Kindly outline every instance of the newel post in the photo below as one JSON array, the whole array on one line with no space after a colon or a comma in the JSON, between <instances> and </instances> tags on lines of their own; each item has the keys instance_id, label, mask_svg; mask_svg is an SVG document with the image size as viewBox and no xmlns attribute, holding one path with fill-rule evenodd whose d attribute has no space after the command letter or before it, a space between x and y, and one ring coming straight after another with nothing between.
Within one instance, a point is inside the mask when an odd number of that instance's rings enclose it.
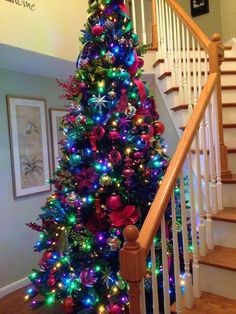
<instances>
[{"instance_id":1,"label":"newel post","mask_svg":"<svg viewBox=\"0 0 236 314\"><path fill-rule=\"evenodd\" d=\"M142 278L146 275L146 266L145 262L146 260L145 251L140 245L138 241L137 242L139 235L139 231L136 226L129 225L125 228L124 233L125 242L123 247L120 251L120 273L123 278L128 282L129 286L129 290L128 290L130 302L130 314L141 314L141 286L140 286Z\"/></svg>"},{"instance_id":2,"label":"newel post","mask_svg":"<svg viewBox=\"0 0 236 314\"><path fill-rule=\"evenodd\" d=\"M217 87L217 97L218 119L219 141L220 147L221 169L221 174L222 178L228 178L232 176L231 172L229 170L228 165L228 161L227 148L224 143L223 126L223 112L222 102L221 79L221 73L220 66L222 59L223 61L224 53L224 48L222 44L220 44L220 34L218 33L214 33L211 39L212 40L209 48L209 61L210 73L217 73L218 75L218 79L216 89Z\"/></svg>"}]
</instances>

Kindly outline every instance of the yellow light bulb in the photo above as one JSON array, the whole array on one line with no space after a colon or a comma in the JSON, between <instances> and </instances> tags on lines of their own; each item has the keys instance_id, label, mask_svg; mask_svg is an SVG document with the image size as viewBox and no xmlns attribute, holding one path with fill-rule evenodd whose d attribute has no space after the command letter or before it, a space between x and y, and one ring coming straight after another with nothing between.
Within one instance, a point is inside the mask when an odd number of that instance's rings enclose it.
<instances>
[{"instance_id":1,"label":"yellow light bulb","mask_svg":"<svg viewBox=\"0 0 236 314\"><path fill-rule=\"evenodd\" d=\"M26 302L29 298L29 295L27 295L24 297L24 298Z\"/></svg>"}]
</instances>

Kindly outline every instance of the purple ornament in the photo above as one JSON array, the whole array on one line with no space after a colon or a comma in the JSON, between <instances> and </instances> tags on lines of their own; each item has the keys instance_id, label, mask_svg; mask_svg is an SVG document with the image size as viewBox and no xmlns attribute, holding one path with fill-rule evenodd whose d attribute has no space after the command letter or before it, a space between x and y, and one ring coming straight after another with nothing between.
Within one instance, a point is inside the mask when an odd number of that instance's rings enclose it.
<instances>
[{"instance_id":1,"label":"purple ornament","mask_svg":"<svg viewBox=\"0 0 236 314\"><path fill-rule=\"evenodd\" d=\"M121 160L121 155L119 151L114 148L113 148L111 152L109 154L109 159L112 163L116 164L117 163Z\"/></svg>"},{"instance_id":2,"label":"purple ornament","mask_svg":"<svg viewBox=\"0 0 236 314\"><path fill-rule=\"evenodd\" d=\"M122 203L120 195L116 194L114 194L109 197L108 198L106 204L109 209L113 210L117 210L123 206L123 203Z\"/></svg>"},{"instance_id":3,"label":"purple ornament","mask_svg":"<svg viewBox=\"0 0 236 314\"><path fill-rule=\"evenodd\" d=\"M93 285L96 281L95 275L93 270L91 269L85 269L81 271L80 276L81 282L84 286L88 287L92 287Z\"/></svg>"}]
</instances>

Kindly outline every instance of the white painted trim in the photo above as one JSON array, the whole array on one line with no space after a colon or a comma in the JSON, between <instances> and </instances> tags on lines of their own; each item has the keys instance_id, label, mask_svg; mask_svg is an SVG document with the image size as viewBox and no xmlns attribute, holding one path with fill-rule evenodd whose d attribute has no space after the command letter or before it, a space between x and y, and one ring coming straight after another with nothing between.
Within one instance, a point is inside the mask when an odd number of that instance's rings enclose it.
<instances>
[{"instance_id":1,"label":"white painted trim","mask_svg":"<svg viewBox=\"0 0 236 314\"><path fill-rule=\"evenodd\" d=\"M30 279L29 281L28 277L25 277L4 287L0 288L0 298L2 298L7 295L13 292L26 286L30 283Z\"/></svg>"}]
</instances>

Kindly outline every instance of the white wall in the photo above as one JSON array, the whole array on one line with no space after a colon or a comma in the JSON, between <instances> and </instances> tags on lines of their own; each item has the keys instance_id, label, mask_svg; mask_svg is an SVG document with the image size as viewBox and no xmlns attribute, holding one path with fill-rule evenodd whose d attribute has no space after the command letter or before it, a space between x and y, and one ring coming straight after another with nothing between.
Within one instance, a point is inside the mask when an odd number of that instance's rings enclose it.
<instances>
[{"instance_id":1,"label":"white wall","mask_svg":"<svg viewBox=\"0 0 236 314\"><path fill-rule=\"evenodd\" d=\"M236 1L234 0L220 0L220 11L222 30L221 29L222 37L222 41L225 42L229 40L234 37L235 39L236 37Z\"/></svg>"},{"instance_id":2,"label":"white wall","mask_svg":"<svg viewBox=\"0 0 236 314\"><path fill-rule=\"evenodd\" d=\"M31 221L35 222L40 211L40 207L44 205L48 193L42 193L35 195L13 199L12 182L11 161L6 104L6 95L31 96L45 98L47 103L47 107L63 107L64 101L58 98L63 93L57 86L55 80L44 77L9 71L0 69L0 270L0 290L5 286L18 280L28 275L39 260L40 255L33 252L33 246L34 242L38 237L38 232L32 231L24 224ZM51 140L49 133L49 149Z\"/></svg>"},{"instance_id":3,"label":"white wall","mask_svg":"<svg viewBox=\"0 0 236 314\"><path fill-rule=\"evenodd\" d=\"M85 22L86 21L88 2L87 0L35 0L29 1L36 4L35 11L31 11L28 9L5 0L1 0L0 17L1 24L0 29L0 43L20 48L58 58L71 61L75 61L79 50L79 42L80 30Z\"/></svg>"}]
</instances>

